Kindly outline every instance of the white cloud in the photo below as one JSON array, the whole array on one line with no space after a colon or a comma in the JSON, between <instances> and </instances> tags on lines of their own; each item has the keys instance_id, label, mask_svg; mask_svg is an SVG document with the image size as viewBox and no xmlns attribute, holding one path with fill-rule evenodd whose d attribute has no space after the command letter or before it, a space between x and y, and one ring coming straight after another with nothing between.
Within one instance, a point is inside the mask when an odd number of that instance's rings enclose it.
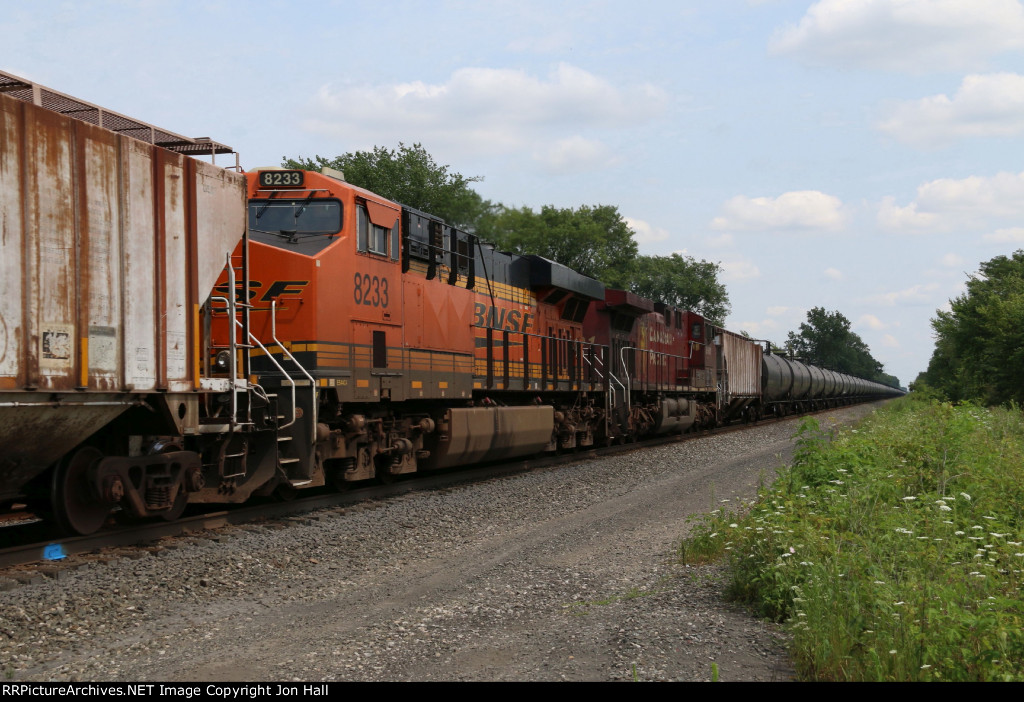
<instances>
[{"instance_id":1,"label":"white cloud","mask_svg":"<svg viewBox=\"0 0 1024 702\"><path fill-rule=\"evenodd\" d=\"M623 217L624 220L628 227L634 231L636 240L638 244L644 244L657 242L667 240L670 235L668 230L654 226L643 220L627 217Z\"/></svg>"},{"instance_id":2,"label":"white cloud","mask_svg":"<svg viewBox=\"0 0 1024 702\"><path fill-rule=\"evenodd\" d=\"M811 63L906 71L960 70L981 65L985 58L999 52L1024 48L1024 9L1018 0L830 0L821 0L810 7L799 23L778 30L770 43L769 50L776 54L789 54Z\"/></svg>"},{"instance_id":3,"label":"white cloud","mask_svg":"<svg viewBox=\"0 0 1024 702\"><path fill-rule=\"evenodd\" d=\"M584 138L580 136L575 136L559 140L545 149L534 152L534 159L542 163L549 172L558 174L567 173L576 173L600 168L611 164L615 160L610 157L608 148L600 142Z\"/></svg>"},{"instance_id":4,"label":"white cloud","mask_svg":"<svg viewBox=\"0 0 1024 702\"><path fill-rule=\"evenodd\" d=\"M351 144L372 144L398 141L422 142L445 147L448 152L483 154L521 153L525 148L553 169L571 169L601 165L609 159L602 143L578 135L581 130L631 128L662 114L667 100L663 91L647 83L620 88L581 68L561 63L545 77L538 77L519 69L463 68L455 71L445 83L430 84L419 81L395 84L323 86L314 99L313 117L302 125L309 131L339 137Z\"/></svg>"},{"instance_id":5,"label":"white cloud","mask_svg":"<svg viewBox=\"0 0 1024 702\"><path fill-rule=\"evenodd\" d=\"M998 229L993 233L984 235L983 239L988 242L995 243L1024 243L1024 228L1019 227L1009 228Z\"/></svg>"},{"instance_id":6,"label":"white cloud","mask_svg":"<svg viewBox=\"0 0 1024 702\"><path fill-rule=\"evenodd\" d=\"M835 268L830 267L823 271L824 275L830 279L835 281L839 281L843 280L844 276L842 272Z\"/></svg>"},{"instance_id":7,"label":"white cloud","mask_svg":"<svg viewBox=\"0 0 1024 702\"><path fill-rule=\"evenodd\" d=\"M730 262L723 262L721 265L723 273L722 276L724 281L729 282L735 282L757 278L761 275L758 267L754 264L748 261L732 261Z\"/></svg>"},{"instance_id":8,"label":"white cloud","mask_svg":"<svg viewBox=\"0 0 1024 702\"><path fill-rule=\"evenodd\" d=\"M1024 216L1024 172L1018 174L1002 172L990 177L972 176L962 179L939 179L918 186L916 200L903 207L897 205L892 197L884 198L879 208L878 220L881 225L889 229L906 231L921 230L945 231L956 228L978 229L994 218L1018 218Z\"/></svg>"},{"instance_id":9,"label":"white cloud","mask_svg":"<svg viewBox=\"0 0 1024 702\"><path fill-rule=\"evenodd\" d=\"M943 94L899 104L889 109L887 116L877 125L878 129L901 141L923 147L942 146L956 139L971 137L1007 137L1024 133L1024 76L1011 73L1000 73L987 75L970 75L965 77L953 98Z\"/></svg>"},{"instance_id":10,"label":"white cloud","mask_svg":"<svg viewBox=\"0 0 1024 702\"><path fill-rule=\"evenodd\" d=\"M957 254L951 253L947 253L941 259L942 266L951 267L959 267L964 263L965 259Z\"/></svg>"},{"instance_id":11,"label":"white cloud","mask_svg":"<svg viewBox=\"0 0 1024 702\"><path fill-rule=\"evenodd\" d=\"M774 317L781 316L791 309L786 306L774 306L766 308L766 313L770 316Z\"/></svg>"},{"instance_id":12,"label":"white cloud","mask_svg":"<svg viewBox=\"0 0 1024 702\"><path fill-rule=\"evenodd\" d=\"M888 348L900 348L900 343L893 335L889 334L884 334L882 341L882 345Z\"/></svg>"},{"instance_id":13,"label":"white cloud","mask_svg":"<svg viewBox=\"0 0 1024 702\"><path fill-rule=\"evenodd\" d=\"M817 191L794 191L785 193L776 198L762 197L751 198L741 195L733 197L722 205L722 214L712 220L711 227L721 230L799 229L835 230L841 228L845 219L841 201L836 197Z\"/></svg>"},{"instance_id":14,"label":"white cloud","mask_svg":"<svg viewBox=\"0 0 1024 702\"><path fill-rule=\"evenodd\" d=\"M858 320L858 324L869 327L870 329L879 330L887 328L887 325L882 322L877 316L870 314L863 314Z\"/></svg>"},{"instance_id":15,"label":"white cloud","mask_svg":"<svg viewBox=\"0 0 1024 702\"><path fill-rule=\"evenodd\" d=\"M704 242L705 245L712 248L730 248L735 246L734 236L730 233L724 233L716 237L708 237Z\"/></svg>"},{"instance_id":16,"label":"white cloud","mask_svg":"<svg viewBox=\"0 0 1024 702\"><path fill-rule=\"evenodd\" d=\"M933 294L940 286L936 283L918 284L906 289L877 295L869 297L866 301L870 303L887 306L908 305L927 303L934 298Z\"/></svg>"},{"instance_id":17,"label":"white cloud","mask_svg":"<svg viewBox=\"0 0 1024 702\"><path fill-rule=\"evenodd\" d=\"M887 229L909 231L930 229L937 226L940 220L936 213L919 212L917 203L912 203L903 207L898 206L893 197L885 197L879 207L878 220L879 224Z\"/></svg>"}]
</instances>

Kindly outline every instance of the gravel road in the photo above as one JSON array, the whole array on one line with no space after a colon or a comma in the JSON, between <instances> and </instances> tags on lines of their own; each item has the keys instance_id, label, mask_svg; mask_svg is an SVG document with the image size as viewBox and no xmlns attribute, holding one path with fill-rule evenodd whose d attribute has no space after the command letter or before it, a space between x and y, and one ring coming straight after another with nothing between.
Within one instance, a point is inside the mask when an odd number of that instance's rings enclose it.
<instances>
[{"instance_id":1,"label":"gravel road","mask_svg":"<svg viewBox=\"0 0 1024 702\"><path fill-rule=\"evenodd\" d=\"M164 548L61 572L60 578L19 585L0 576L0 636L0 660L6 681L59 681L580 680L710 680L714 662L723 681L783 681L791 676L781 632L721 600L721 566L688 567L674 563L673 546L687 532L689 515L743 502L791 455L796 419L738 432L454 488L317 513L272 524L236 528L164 542ZM818 416L823 421L849 423L872 409L861 405Z\"/></svg>"}]
</instances>

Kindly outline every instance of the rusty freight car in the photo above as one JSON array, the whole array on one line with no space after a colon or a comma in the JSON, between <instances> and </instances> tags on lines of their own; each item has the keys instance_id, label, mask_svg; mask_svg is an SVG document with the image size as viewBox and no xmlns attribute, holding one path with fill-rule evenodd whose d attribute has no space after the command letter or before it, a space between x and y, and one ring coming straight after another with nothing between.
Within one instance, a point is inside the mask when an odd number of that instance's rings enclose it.
<instances>
[{"instance_id":1,"label":"rusty freight car","mask_svg":"<svg viewBox=\"0 0 1024 702\"><path fill-rule=\"evenodd\" d=\"M240 175L184 155L193 150L224 152L225 147L174 135L6 74L0 74L0 401L0 504L22 499L51 514L69 531L92 532L121 498L141 516L169 512L184 505L185 482L199 469L194 456L178 455L174 441L163 445L164 458L134 461L135 470L108 457L156 450L142 445L143 430L177 437L199 432L204 394L229 387L227 379L212 380L203 373L202 311L217 278L244 233L244 180ZM147 418L124 436L103 431L134 410Z\"/></svg>"}]
</instances>

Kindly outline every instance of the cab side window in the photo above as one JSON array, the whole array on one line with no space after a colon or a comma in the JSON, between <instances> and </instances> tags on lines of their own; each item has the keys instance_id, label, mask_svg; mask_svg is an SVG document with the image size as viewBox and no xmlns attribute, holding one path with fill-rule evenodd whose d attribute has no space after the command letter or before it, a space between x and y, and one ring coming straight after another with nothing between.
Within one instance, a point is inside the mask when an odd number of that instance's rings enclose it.
<instances>
[{"instance_id":1,"label":"cab side window","mask_svg":"<svg viewBox=\"0 0 1024 702\"><path fill-rule=\"evenodd\" d=\"M370 220L364 205L357 205L357 250L361 252L367 252L387 257L388 251L388 240L394 238L393 231L373 224Z\"/></svg>"},{"instance_id":2,"label":"cab side window","mask_svg":"<svg viewBox=\"0 0 1024 702\"><path fill-rule=\"evenodd\" d=\"M356 209L357 211L357 250L365 253L368 249L369 227L369 218L365 207L359 204Z\"/></svg>"}]
</instances>

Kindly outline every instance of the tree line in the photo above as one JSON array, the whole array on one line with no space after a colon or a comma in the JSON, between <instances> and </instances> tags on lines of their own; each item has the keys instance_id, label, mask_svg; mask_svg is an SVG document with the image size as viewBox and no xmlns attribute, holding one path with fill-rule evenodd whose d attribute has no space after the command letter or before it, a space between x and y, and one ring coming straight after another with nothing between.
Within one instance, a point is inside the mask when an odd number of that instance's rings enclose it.
<instances>
[{"instance_id":1,"label":"tree line","mask_svg":"<svg viewBox=\"0 0 1024 702\"><path fill-rule=\"evenodd\" d=\"M951 301L949 310L938 310L931 322L937 342L927 369L913 383L914 390L935 392L952 401L972 400L991 405L1011 403L1024 404L1024 250L1018 250L1009 256L1001 255L980 264L978 272L969 276L964 293Z\"/></svg>"},{"instance_id":2,"label":"tree line","mask_svg":"<svg viewBox=\"0 0 1024 702\"><path fill-rule=\"evenodd\" d=\"M333 158L283 158L284 167L318 171L324 166L343 171L347 182L402 204L437 216L454 226L471 232L506 252L539 255L562 264L611 286L694 311L716 324L722 324L730 309L728 293L719 278L721 271L719 264L675 253L667 256L641 256L633 233L615 205L599 205L562 208L543 206L539 211L529 207L510 207L483 199L470 185L482 180L480 176L466 177L435 161L419 143L410 146L400 143L396 150L378 146L371 151L350 152Z\"/></svg>"},{"instance_id":3,"label":"tree line","mask_svg":"<svg viewBox=\"0 0 1024 702\"><path fill-rule=\"evenodd\" d=\"M400 142L396 150L378 146L371 151L349 152L333 158L283 158L284 167L317 171L326 166L343 172L347 182L407 206L428 212L461 229L471 232L506 252L544 256L614 288L625 289L642 296L699 313L716 325L722 325L730 310L728 292L720 279L721 265L676 253L665 256L641 256L633 233L616 206L603 204L564 209L548 205L536 210L529 207L511 207L484 199L470 187L483 177L467 177L439 163L418 143L408 146ZM790 354L813 364L898 387L898 378L885 374L861 338L850 330L850 321L840 313L814 308L798 332L790 332L787 345Z\"/></svg>"},{"instance_id":4,"label":"tree line","mask_svg":"<svg viewBox=\"0 0 1024 702\"><path fill-rule=\"evenodd\" d=\"M789 332L785 349L791 354L810 364L834 370L894 387L900 387L898 378L885 373L881 362L873 357L868 346L859 335L852 331L850 320L838 311L829 312L819 306L807 312L807 322L801 323L797 332Z\"/></svg>"}]
</instances>

